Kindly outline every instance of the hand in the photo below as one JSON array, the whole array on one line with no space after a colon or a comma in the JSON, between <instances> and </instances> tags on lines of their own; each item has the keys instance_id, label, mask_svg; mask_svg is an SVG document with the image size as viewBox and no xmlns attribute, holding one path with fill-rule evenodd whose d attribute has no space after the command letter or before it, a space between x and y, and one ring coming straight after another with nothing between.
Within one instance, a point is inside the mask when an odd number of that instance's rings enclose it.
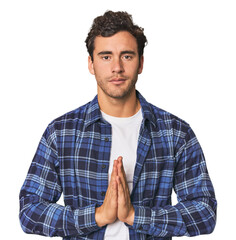
<instances>
[{"instance_id":1,"label":"hand","mask_svg":"<svg viewBox=\"0 0 236 240\"><path fill-rule=\"evenodd\" d=\"M111 175L111 179L108 187L104 201L101 207L96 208L95 213L95 219L98 226L101 227L114 222L117 218L118 202L118 190L116 178L118 174L117 164L117 160L115 160L113 166L113 170Z\"/></svg>"},{"instance_id":2,"label":"hand","mask_svg":"<svg viewBox=\"0 0 236 240\"><path fill-rule=\"evenodd\" d=\"M130 194L127 182L122 160L122 156L117 159L118 176L116 177L118 188L118 211L117 215L119 220L123 222L125 222L130 225L133 225L134 217L134 213L135 213L132 203L131 205Z\"/></svg>"},{"instance_id":3,"label":"hand","mask_svg":"<svg viewBox=\"0 0 236 240\"><path fill-rule=\"evenodd\" d=\"M104 201L101 207L96 208L95 215L95 219L99 227L101 227L112 223L118 218L120 221L125 222L130 225L133 225L134 217L134 209L131 203L129 190L123 165L122 161L122 157L120 157L114 161L112 175L111 173L111 178L106 194Z\"/></svg>"}]
</instances>

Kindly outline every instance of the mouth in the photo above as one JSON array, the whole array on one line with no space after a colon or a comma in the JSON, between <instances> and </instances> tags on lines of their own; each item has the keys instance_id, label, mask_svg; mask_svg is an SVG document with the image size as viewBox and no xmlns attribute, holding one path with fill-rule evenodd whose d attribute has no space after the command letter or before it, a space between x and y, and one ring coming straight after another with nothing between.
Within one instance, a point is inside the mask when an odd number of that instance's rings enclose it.
<instances>
[{"instance_id":1,"label":"mouth","mask_svg":"<svg viewBox=\"0 0 236 240\"><path fill-rule=\"evenodd\" d=\"M125 78L113 78L108 82L110 82L117 85L124 83L126 80Z\"/></svg>"}]
</instances>

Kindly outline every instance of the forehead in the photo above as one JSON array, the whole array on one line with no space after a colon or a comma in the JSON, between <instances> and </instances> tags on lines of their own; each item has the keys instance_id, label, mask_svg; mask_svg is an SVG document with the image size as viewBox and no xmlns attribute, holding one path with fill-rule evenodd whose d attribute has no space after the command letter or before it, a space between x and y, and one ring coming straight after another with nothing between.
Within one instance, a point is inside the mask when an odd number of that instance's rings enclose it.
<instances>
[{"instance_id":1,"label":"forehead","mask_svg":"<svg viewBox=\"0 0 236 240\"><path fill-rule=\"evenodd\" d=\"M110 51L114 52L117 51L121 51L128 50L137 52L138 51L137 42L134 36L128 32L126 31L122 31L117 33L112 36L108 37L97 36L95 39L94 44L94 50L95 52L106 51Z\"/></svg>"}]
</instances>

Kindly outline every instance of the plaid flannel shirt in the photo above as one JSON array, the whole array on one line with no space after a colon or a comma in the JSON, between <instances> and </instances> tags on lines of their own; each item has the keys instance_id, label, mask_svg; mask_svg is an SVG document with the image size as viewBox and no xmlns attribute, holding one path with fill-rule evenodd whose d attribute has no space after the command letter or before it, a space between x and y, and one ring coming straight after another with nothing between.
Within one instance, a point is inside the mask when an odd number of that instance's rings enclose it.
<instances>
[{"instance_id":1,"label":"plaid flannel shirt","mask_svg":"<svg viewBox=\"0 0 236 240\"><path fill-rule=\"evenodd\" d=\"M48 236L60 236L67 240L90 239L103 239L106 227L98 227L95 220L95 208L102 205L108 185L108 174L111 146L112 132L111 125L102 118L96 96L91 102L54 120L47 128L43 135L20 193L20 220L23 230L27 233L33 233ZM135 210L134 224L130 226L126 224L129 229L130 239L148 239L169 240L173 236L192 236L211 233L215 227L216 215L216 202L213 187L208 174L202 150L191 128L187 123L171 114L160 109L150 104L137 91L137 96L141 104L143 117L137 147L137 158L133 181L133 190L131 194L131 201ZM171 206L171 200L172 188L177 193L178 204ZM65 206L58 205L57 202L63 192Z\"/></svg>"}]
</instances>

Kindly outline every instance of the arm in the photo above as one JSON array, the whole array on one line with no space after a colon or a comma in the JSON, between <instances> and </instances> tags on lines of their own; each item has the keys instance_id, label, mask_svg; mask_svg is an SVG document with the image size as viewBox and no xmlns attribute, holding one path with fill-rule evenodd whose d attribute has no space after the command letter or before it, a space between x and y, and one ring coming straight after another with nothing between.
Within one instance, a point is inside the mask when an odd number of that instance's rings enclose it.
<instances>
[{"instance_id":1,"label":"arm","mask_svg":"<svg viewBox=\"0 0 236 240\"><path fill-rule=\"evenodd\" d=\"M169 205L161 208L157 207L153 208L141 206L134 206L135 214L134 223L132 227L135 231L142 233L161 237L180 236L195 236L195 235L211 233L215 227L216 215L216 203L213 186L208 175L204 157L200 146L194 134L190 128L185 139L185 142L176 154L176 164L174 180L174 189L178 198L178 204L174 206Z\"/></svg>"},{"instance_id":2,"label":"arm","mask_svg":"<svg viewBox=\"0 0 236 240\"><path fill-rule=\"evenodd\" d=\"M95 205L91 205L84 208L77 209L73 209L69 206L63 206L56 204L62 193L62 189L58 175L59 167L59 163L57 155L56 135L48 128L45 132L41 140L34 158L20 193L20 220L22 228L26 233L33 233L48 236L62 236L60 237L85 235L99 229L95 220Z\"/></svg>"}]
</instances>

